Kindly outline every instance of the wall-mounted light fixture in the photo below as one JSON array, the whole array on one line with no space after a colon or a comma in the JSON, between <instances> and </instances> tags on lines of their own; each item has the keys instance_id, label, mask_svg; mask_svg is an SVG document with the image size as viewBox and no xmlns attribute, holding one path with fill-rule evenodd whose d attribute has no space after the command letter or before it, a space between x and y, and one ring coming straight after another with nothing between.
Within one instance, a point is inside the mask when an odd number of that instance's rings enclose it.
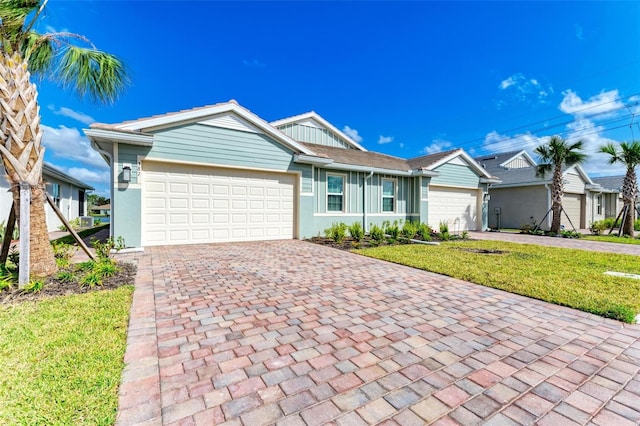
<instances>
[{"instance_id":1,"label":"wall-mounted light fixture","mask_svg":"<svg viewBox=\"0 0 640 426\"><path fill-rule=\"evenodd\" d=\"M127 183L131 181L131 166L127 165L124 165L122 171L122 180Z\"/></svg>"},{"instance_id":2,"label":"wall-mounted light fixture","mask_svg":"<svg viewBox=\"0 0 640 426\"><path fill-rule=\"evenodd\" d=\"M491 198L491 195L488 193L484 193L483 197L483 201L485 202L489 202Z\"/></svg>"}]
</instances>

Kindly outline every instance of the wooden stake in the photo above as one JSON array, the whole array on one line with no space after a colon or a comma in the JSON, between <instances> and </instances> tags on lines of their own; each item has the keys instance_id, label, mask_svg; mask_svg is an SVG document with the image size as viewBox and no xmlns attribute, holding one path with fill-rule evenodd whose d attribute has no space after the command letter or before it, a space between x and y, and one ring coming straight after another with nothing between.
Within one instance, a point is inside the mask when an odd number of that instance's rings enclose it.
<instances>
[{"instance_id":1,"label":"wooden stake","mask_svg":"<svg viewBox=\"0 0 640 426\"><path fill-rule=\"evenodd\" d=\"M18 285L19 289L23 289L28 284L30 277L30 221L31 199L31 187L29 183L21 180L20 185L20 247L19 270L19 276Z\"/></svg>"},{"instance_id":2,"label":"wooden stake","mask_svg":"<svg viewBox=\"0 0 640 426\"><path fill-rule=\"evenodd\" d=\"M89 257L90 259L95 261L96 259L84 242L72 227L59 209L49 194L46 194L48 203L52 208L58 217L63 223L73 237L82 249Z\"/></svg>"},{"instance_id":3,"label":"wooden stake","mask_svg":"<svg viewBox=\"0 0 640 426\"><path fill-rule=\"evenodd\" d=\"M0 265L5 266L8 255L13 237L15 226L16 221L15 208L15 204L16 203L12 202L10 213L7 224L5 229L5 233L2 245L0 252Z\"/></svg>"}]
</instances>

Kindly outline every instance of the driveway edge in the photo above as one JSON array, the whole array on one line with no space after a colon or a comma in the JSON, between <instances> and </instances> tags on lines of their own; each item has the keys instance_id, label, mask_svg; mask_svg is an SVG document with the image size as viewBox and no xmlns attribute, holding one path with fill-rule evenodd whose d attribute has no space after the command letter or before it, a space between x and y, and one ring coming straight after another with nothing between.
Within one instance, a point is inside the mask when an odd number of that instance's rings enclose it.
<instances>
[{"instance_id":1,"label":"driveway edge","mask_svg":"<svg viewBox=\"0 0 640 426\"><path fill-rule=\"evenodd\" d=\"M124 358L125 366L120 383L118 413L116 421L116 425L130 425L135 424L158 425L162 424L161 411L160 385L154 292L151 256L142 255L138 259L138 266L128 328L126 352Z\"/></svg>"}]
</instances>

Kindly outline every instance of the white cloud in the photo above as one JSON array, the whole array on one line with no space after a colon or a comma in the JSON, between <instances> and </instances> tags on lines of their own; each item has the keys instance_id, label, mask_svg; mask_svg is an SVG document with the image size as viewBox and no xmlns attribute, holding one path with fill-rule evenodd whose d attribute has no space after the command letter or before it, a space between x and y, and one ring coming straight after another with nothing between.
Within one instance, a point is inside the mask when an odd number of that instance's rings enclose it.
<instances>
[{"instance_id":1,"label":"white cloud","mask_svg":"<svg viewBox=\"0 0 640 426\"><path fill-rule=\"evenodd\" d=\"M395 139L391 136L386 136L380 135L378 140L378 144L387 144L393 141Z\"/></svg>"},{"instance_id":2,"label":"white cloud","mask_svg":"<svg viewBox=\"0 0 640 426\"><path fill-rule=\"evenodd\" d=\"M69 128L61 125L57 128L41 125L44 131L43 144L48 151L52 153L54 157L62 158L75 161L99 169L107 169L108 167L105 161L96 151L91 148L90 143L76 128Z\"/></svg>"},{"instance_id":3,"label":"white cloud","mask_svg":"<svg viewBox=\"0 0 640 426\"><path fill-rule=\"evenodd\" d=\"M431 144L423 148L423 152L427 155L444 151L450 149L452 146L452 142L441 139L434 139Z\"/></svg>"},{"instance_id":4,"label":"white cloud","mask_svg":"<svg viewBox=\"0 0 640 426\"><path fill-rule=\"evenodd\" d=\"M97 121L92 117L88 115L81 112L78 112L66 107L62 107L56 110L54 105L49 105L48 107L54 114L63 116L71 118L75 120L84 124L89 125Z\"/></svg>"},{"instance_id":5,"label":"white cloud","mask_svg":"<svg viewBox=\"0 0 640 426\"><path fill-rule=\"evenodd\" d=\"M491 153L496 153L513 151L525 149L529 152L531 152L538 146L547 142L548 137L539 137L530 133L521 134L512 136L503 135L495 131L493 131L486 135L483 145L484 151Z\"/></svg>"},{"instance_id":6,"label":"white cloud","mask_svg":"<svg viewBox=\"0 0 640 426\"><path fill-rule=\"evenodd\" d=\"M362 142L363 140L362 136L359 135L357 130L345 125L342 131L354 141L358 143Z\"/></svg>"},{"instance_id":7,"label":"white cloud","mask_svg":"<svg viewBox=\"0 0 640 426\"><path fill-rule=\"evenodd\" d=\"M517 101L532 101L534 100L545 104L545 102L550 93L553 93L553 87L545 85L535 78L530 78L521 73L516 73L501 81L499 85L500 90L504 92L507 97ZM499 100L497 103L498 110L506 104L505 100Z\"/></svg>"},{"instance_id":8,"label":"white cloud","mask_svg":"<svg viewBox=\"0 0 640 426\"><path fill-rule=\"evenodd\" d=\"M585 101L580 98L576 93L571 90L567 90L563 92L564 96L559 108L562 112L578 116L597 114L605 114L622 108L624 105L619 98L619 91L616 89L593 96Z\"/></svg>"},{"instance_id":9,"label":"white cloud","mask_svg":"<svg viewBox=\"0 0 640 426\"><path fill-rule=\"evenodd\" d=\"M63 167L59 167L66 173L71 176L84 182L95 184L102 184L108 186L110 177L110 170L100 170L91 169L80 167L71 167L67 168Z\"/></svg>"}]
</instances>

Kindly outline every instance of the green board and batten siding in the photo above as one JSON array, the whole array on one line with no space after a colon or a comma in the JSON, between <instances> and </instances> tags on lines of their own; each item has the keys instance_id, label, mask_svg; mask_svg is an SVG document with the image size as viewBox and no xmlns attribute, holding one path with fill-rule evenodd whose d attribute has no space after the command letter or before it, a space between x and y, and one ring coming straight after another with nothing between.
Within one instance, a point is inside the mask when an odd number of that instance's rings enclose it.
<instances>
[{"instance_id":1,"label":"green board and batten siding","mask_svg":"<svg viewBox=\"0 0 640 426\"><path fill-rule=\"evenodd\" d=\"M309 126L297 123L296 123L279 126L278 129L288 136L297 141L312 143L322 145L350 149L354 148L337 135L326 129Z\"/></svg>"}]
</instances>

